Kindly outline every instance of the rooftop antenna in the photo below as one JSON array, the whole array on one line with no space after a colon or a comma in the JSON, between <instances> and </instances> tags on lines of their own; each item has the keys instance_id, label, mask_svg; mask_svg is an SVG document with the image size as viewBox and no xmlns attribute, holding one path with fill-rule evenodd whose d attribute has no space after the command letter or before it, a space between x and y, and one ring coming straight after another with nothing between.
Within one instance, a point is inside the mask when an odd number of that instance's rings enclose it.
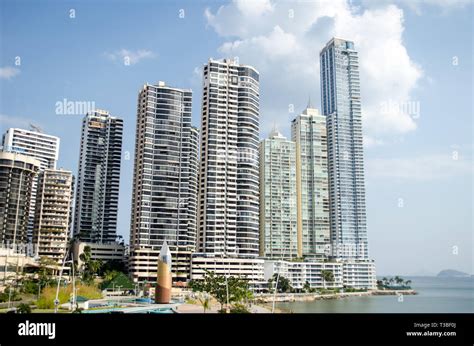
<instances>
[{"instance_id":1,"label":"rooftop antenna","mask_svg":"<svg viewBox=\"0 0 474 346\"><path fill-rule=\"evenodd\" d=\"M29 124L31 130L36 132L43 133L43 129L40 127L32 123Z\"/></svg>"},{"instance_id":2,"label":"rooftop antenna","mask_svg":"<svg viewBox=\"0 0 474 346\"><path fill-rule=\"evenodd\" d=\"M308 103L307 108L308 108L312 109L313 107L311 100L311 97L309 93L308 99Z\"/></svg>"}]
</instances>

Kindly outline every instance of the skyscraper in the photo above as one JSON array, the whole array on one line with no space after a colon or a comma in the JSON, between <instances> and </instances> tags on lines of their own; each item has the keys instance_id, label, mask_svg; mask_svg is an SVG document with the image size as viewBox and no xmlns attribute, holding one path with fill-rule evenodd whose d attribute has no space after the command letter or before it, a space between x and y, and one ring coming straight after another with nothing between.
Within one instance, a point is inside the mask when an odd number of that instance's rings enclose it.
<instances>
[{"instance_id":1,"label":"skyscraper","mask_svg":"<svg viewBox=\"0 0 474 346\"><path fill-rule=\"evenodd\" d=\"M96 110L87 114L83 120L81 138L74 221L74 234L82 241L97 243L105 243L115 241L117 220L122 142L123 120L112 116L106 110Z\"/></svg>"},{"instance_id":2,"label":"skyscraper","mask_svg":"<svg viewBox=\"0 0 474 346\"><path fill-rule=\"evenodd\" d=\"M0 151L0 245L25 244L27 241L27 232L33 183L36 179L40 166L40 161L32 157L10 152L6 152Z\"/></svg>"},{"instance_id":3,"label":"skyscraper","mask_svg":"<svg viewBox=\"0 0 474 346\"><path fill-rule=\"evenodd\" d=\"M50 169L46 169L39 174L36 208L35 219L35 224L33 236L33 243L36 247L36 254L40 257L47 257L61 263L66 253L68 239L69 241L72 216L73 186L73 176L70 171Z\"/></svg>"},{"instance_id":4,"label":"skyscraper","mask_svg":"<svg viewBox=\"0 0 474 346\"><path fill-rule=\"evenodd\" d=\"M131 214L130 257L130 269L135 279L156 281L157 261L162 244L166 241L174 257L173 272L175 281L189 280L190 254L195 251L196 237L198 142L199 131L191 125L192 91L166 86L164 82L160 82L155 85L146 84L139 93L138 102L132 206Z\"/></svg>"},{"instance_id":5,"label":"skyscraper","mask_svg":"<svg viewBox=\"0 0 474 346\"><path fill-rule=\"evenodd\" d=\"M254 67L239 64L232 59L216 60L211 59L204 67L201 138L201 158L199 176L198 241L199 251L216 256L238 256L256 257L259 253L259 179L258 156L259 134L259 75Z\"/></svg>"},{"instance_id":6,"label":"skyscraper","mask_svg":"<svg viewBox=\"0 0 474 346\"><path fill-rule=\"evenodd\" d=\"M40 166L39 168L40 172L46 169L55 169L58 160L60 139L58 137L45 134L41 132L39 128L35 127L36 131L27 130L16 128L9 128L3 136L3 150L23 154L38 159ZM28 238L31 239L33 233L37 187L39 175L37 175L33 182L31 194L32 202L31 200L30 206L28 226Z\"/></svg>"},{"instance_id":7,"label":"skyscraper","mask_svg":"<svg viewBox=\"0 0 474 346\"><path fill-rule=\"evenodd\" d=\"M296 144L296 180L298 220L298 257L309 257L315 259L324 259L329 255L330 239L329 210L328 175L327 158L326 118L320 114L318 110L309 105L306 109L292 121L292 139Z\"/></svg>"},{"instance_id":8,"label":"skyscraper","mask_svg":"<svg viewBox=\"0 0 474 346\"><path fill-rule=\"evenodd\" d=\"M320 52L322 112L327 118L328 151L329 173L331 237L333 248L333 256L342 259L368 259L368 248L366 224L366 215L363 152L358 54L354 47L354 43L343 39L332 38Z\"/></svg>"},{"instance_id":9,"label":"skyscraper","mask_svg":"<svg viewBox=\"0 0 474 346\"><path fill-rule=\"evenodd\" d=\"M296 147L295 142L288 140L278 130L273 130L267 138L261 141L260 146L260 256L267 258L293 258L298 257L297 246L297 204L296 181Z\"/></svg>"}]
</instances>

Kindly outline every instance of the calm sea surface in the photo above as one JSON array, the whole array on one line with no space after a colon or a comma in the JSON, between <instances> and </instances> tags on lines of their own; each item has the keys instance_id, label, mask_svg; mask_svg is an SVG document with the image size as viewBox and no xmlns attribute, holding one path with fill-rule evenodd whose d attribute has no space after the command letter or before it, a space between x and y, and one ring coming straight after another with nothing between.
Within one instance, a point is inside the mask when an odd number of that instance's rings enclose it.
<instances>
[{"instance_id":1,"label":"calm sea surface","mask_svg":"<svg viewBox=\"0 0 474 346\"><path fill-rule=\"evenodd\" d=\"M399 296L379 296L357 297L306 302L277 303L276 307L289 312L300 313L417 313L415 312L425 313L474 312L474 278L452 278L422 277L403 277L412 280L411 287L418 292L418 295L411 295L403 296L403 300L399 301Z\"/></svg>"}]
</instances>

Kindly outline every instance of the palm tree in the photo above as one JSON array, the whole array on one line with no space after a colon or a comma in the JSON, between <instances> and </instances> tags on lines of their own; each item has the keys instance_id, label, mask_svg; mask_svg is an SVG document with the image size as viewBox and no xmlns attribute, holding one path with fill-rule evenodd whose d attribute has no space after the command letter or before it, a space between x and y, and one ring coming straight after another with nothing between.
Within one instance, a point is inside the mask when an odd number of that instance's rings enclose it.
<instances>
[{"instance_id":1,"label":"palm tree","mask_svg":"<svg viewBox=\"0 0 474 346\"><path fill-rule=\"evenodd\" d=\"M411 286L409 285L413 282L410 280L406 280L405 283L406 286L409 287Z\"/></svg>"},{"instance_id":2,"label":"palm tree","mask_svg":"<svg viewBox=\"0 0 474 346\"><path fill-rule=\"evenodd\" d=\"M209 294L206 293L208 292L199 292L197 296L197 298L201 304L203 308L204 311L202 312L206 313L206 310L210 309L210 298Z\"/></svg>"},{"instance_id":3,"label":"palm tree","mask_svg":"<svg viewBox=\"0 0 474 346\"><path fill-rule=\"evenodd\" d=\"M396 275L394 279L397 284L397 285L401 285L404 281L401 277L397 276Z\"/></svg>"}]
</instances>

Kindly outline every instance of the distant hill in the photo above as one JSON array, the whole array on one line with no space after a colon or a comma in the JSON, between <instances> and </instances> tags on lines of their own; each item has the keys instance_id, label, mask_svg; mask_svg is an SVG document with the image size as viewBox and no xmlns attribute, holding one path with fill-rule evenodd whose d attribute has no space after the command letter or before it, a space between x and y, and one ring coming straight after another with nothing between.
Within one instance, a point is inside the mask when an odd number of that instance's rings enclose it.
<instances>
[{"instance_id":1,"label":"distant hill","mask_svg":"<svg viewBox=\"0 0 474 346\"><path fill-rule=\"evenodd\" d=\"M448 270L443 270L438 273L437 277L445 278L462 277L470 277L470 274L468 274L464 272L459 271L450 269L446 269Z\"/></svg>"}]
</instances>

